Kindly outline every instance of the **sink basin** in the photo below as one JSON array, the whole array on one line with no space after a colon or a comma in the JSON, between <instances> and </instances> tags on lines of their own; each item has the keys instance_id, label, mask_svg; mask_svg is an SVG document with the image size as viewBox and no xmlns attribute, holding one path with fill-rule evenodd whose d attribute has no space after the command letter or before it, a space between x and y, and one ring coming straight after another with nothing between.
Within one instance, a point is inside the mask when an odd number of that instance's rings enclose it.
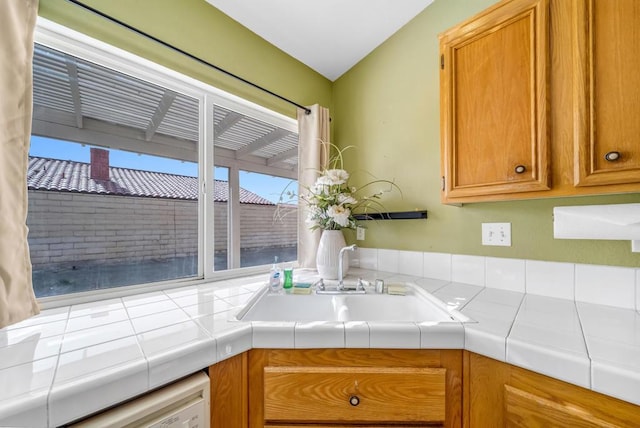
<instances>
[{"instance_id":1,"label":"sink basin","mask_svg":"<svg viewBox=\"0 0 640 428\"><path fill-rule=\"evenodd\" d=\"M403 284L407 290L405 295L374 294L370 293L359 295L318 295L276 294L270 293L267 287L258 292L244 308L236 315L236 319L242 321L282 321L305 322L330 321L387 321L410 322L463 322L469 319L456 311L450 311L447 306L420 288L409 284Z\"/></svg>"}]
</instances>

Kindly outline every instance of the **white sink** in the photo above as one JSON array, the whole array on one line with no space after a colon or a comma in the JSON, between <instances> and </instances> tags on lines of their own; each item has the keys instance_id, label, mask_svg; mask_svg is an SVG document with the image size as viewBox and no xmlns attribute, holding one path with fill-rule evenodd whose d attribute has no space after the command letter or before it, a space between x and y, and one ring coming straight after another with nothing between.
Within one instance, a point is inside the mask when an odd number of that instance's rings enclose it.
<instances>
[{"instance_id":1,"label":"white sink","mask_svg":"<svg viewBox=\"0 0 640 428\"><path fill-rule=\"evenodd\" d=\"M465 322L469 319L457 311L449 310L447 306L422 289L411 284L404 284L406 291L405 295L374 294L370 293L359 295L318 295L276 294L270 293L267 287L262 290L236 315L236 319L242 321L283 321L306 322L329 321L387 321L410 322Z\"/></svg>"}]
</instances>

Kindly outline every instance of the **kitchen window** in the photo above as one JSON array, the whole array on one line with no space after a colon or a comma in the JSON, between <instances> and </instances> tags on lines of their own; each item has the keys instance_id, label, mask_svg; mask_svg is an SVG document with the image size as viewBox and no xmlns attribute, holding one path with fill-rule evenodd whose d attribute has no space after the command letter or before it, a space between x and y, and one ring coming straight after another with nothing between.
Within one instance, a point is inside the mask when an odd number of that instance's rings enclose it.
<instances>
[{"instance_id":1,"label":"kitchen window","mask_svg":"<svg viewBox=\"0 0 640 428\"><path fill-rule=\"evenodd\" d=\"M37 27L34 57L34 109L28 177L29 197L28 227L35 293L39 299L60 295L91 296L95 291L129 286L146 288L170 281L190 282L232 274L235 269L269 265L276 256L282 261L296 260L296 204L279 209L279 193L297 182L297 125L296 121L42 19ZM294 215L278 215L286 210Z\"/></svg>"}]
</instances>

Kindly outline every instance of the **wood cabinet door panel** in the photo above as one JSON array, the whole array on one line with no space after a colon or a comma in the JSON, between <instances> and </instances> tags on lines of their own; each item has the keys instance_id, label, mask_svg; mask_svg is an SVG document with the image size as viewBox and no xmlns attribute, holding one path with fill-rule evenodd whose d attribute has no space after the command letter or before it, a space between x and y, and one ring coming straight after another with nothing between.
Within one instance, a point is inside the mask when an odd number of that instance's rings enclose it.
<instances>
[{"instance_id":1,"label":"wood cabinet door panel","mask_svg":"<svg viewBox=\"0 0 640 428\"><path fill-rule=\"evenodd\" d=\"M548 428L561 427L613 427L636 428L640 426L640 407L596 392L473 353L464 350L465 362L465 397L468 397L468 406L465 410L465 427L473 428L514 427Z\"/></svg>"},{"instance_id":2,"label":"wood cabinet door panel","mask_svg":"<svg viewBox=\"0 0 640 428\"><path fill-rule=\"evenodd\" d=\"M414 368L392 367L387 368L355 367L280 367L266 366L264 370L264 418L266 422L277 422L324 423L337 422L368 423L418 422L442 423L445 419L445 396L446 368Z\"/></svg>"},{"instance_id":3,"label":"wood cabinet door panel","mask_svg":"<svg viewBox=\"0 0 640 428\"><path fill-rule=\"evenodd\" d=\"M248 401L247 354L244 353L222 361L214 365L209 367L210 386L211 418L211 428L246 428L248 425Z\"/></svg>"},{"instance_id":4,"label":"wood cabinet door panel","mask_svg":"<svg viewBox=\"0 0 640 428\"><path fill-rule=\"evenodd\" d=\"M508 385L504 385L504 418L506 427L557 428L601 428L605 427L612 428L619 426L600 419L595 416L587 409L577 406L572 403L563 402L558 400L554 401L519 389Z\"/></svg>"},{"instance_id":5,"label":"wood cabinet door panel","mask_svg":"<svg viewBox=\"0 0 640 428\"><path fill-rule=\"evenodd\" d=\"M455 187L462 187L511 181L526 181L532 179L532 155L529 144L521 144L530 140L531 124L531 54L528 19L520 18L470 43L465 44L456 49L453 60L455 65L455 144L453 156L455 161ZM515 166L520 164L530 166L525 173L518 175L514 172Z\"/></svg>"},{"instance_id":6,"label":"wood cabinet door panel","mask_svg":"<svg viewBox=\"0 0 640 428\"><path fill-rule=\"evenodd\" d=\"M575 94L576 100L575 183L579 186L585 186L640 182L640 72L640 3L636 0L576 0L576 19L579 23L575 50L577 58L574 62L576 67ZM606 156L611 153L619 153L618 159L607 160Z\"/></svg>"},{"instance_id":7,"label":"wood cabinet door panel","mask_svg":"<svg viewBox=\"0 0 640 428\"><path fill-rule=\"evenodd\" d=\"M442 167L444 179L443 199L447 200L472 196L549 190L549 177L547 123L547 97L548 75L547 64L548 0L528 0L519 2L504 2L486 13L440 36L441 61Z\"/></svg>"}]
</instances>

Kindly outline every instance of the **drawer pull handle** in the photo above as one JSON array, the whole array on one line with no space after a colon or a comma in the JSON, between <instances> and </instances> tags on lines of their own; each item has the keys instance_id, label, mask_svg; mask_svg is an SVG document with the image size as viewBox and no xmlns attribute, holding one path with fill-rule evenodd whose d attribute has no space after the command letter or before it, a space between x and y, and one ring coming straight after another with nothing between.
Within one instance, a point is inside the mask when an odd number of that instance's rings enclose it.
<instances>
[{"instance_id":1,"label":"drawer pull handle","mask_svg":"<svg viewBox=\"0 0 640 428\"><path fill-rule=\"evenodd\" d=\"M521 174L525 172L526 171L526 167L523 165L517 165L514 170L516 174Z\"/></svg>"},{"instance_id":2,"label":"drawer pull handle","mask_svg":"<svg viewBox=\"0 0 640 428\"><path fill-rule=\"evenodd\" d=\"M354 407L359 405L360 404L360 400L359 397L354 395L349 398L349 403Z\"/></svg>"},{"instance_id":3,"label":"drawer pull handle","mask_svg":"<svg viewBox=\"0 0 640 428\"><path fill-rule=\"evenodd\" d=\"M612 151L605 154L605 159L610 162L614 162L620 159L621 155L620 152L614 151Z\"/></svg>"}]
</instances>

